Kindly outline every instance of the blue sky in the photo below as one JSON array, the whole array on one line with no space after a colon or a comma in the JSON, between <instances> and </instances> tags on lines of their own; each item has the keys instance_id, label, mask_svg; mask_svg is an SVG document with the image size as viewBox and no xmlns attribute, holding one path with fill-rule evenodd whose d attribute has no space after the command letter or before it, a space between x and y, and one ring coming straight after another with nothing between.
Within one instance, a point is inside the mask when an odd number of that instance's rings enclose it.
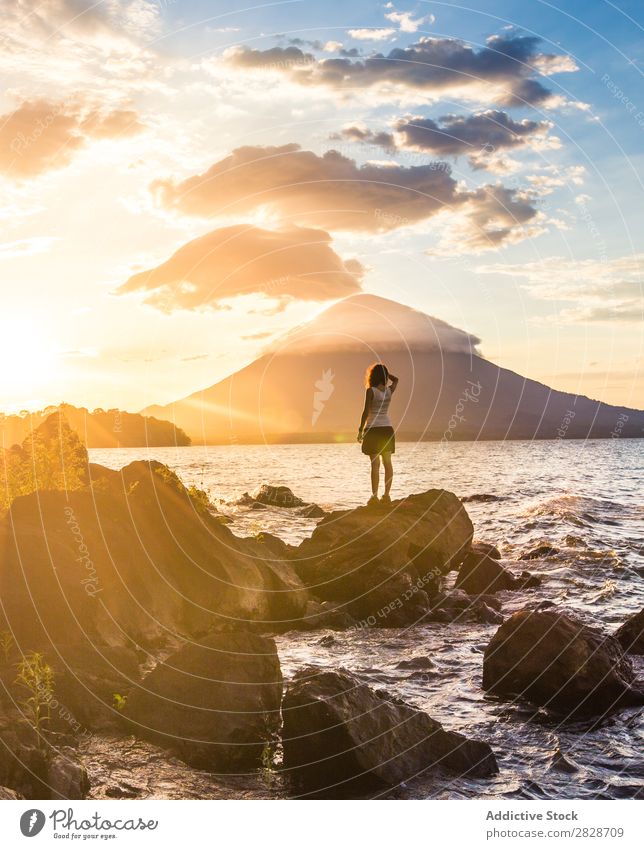
<instances>
[{"instance_id":1,"label":"blue sky","mask_svg":"<svg viewBox=\"0 0 644 849\"><path fill-rule=\"evenodd\" d=\"M641 3L474 2L466 6L452 3L298 2L251 4L186 0L24 0L7 15L0 68L3 81L0 163L4 202L0 263L4 293L2 354L23 363L0 387L0 409L9 410L62 401L136 409L187 394L216 380L256 357L270 340L359 288L404 302L479 336L483 353L498 363L555 387L644 408L641 215L643 126ZM285 229L295 274L254 254L262 243L285 249ZM353 194L339 193L338 173L351 175ZM311 188L308 194L284 188L295 175ZM239 178L228 185L221 175L232 161ZM243 247L231 255L226 246L231 232ZM252 259L249 273L239 271L244 249Z\"/></svg>"}]
</instances>

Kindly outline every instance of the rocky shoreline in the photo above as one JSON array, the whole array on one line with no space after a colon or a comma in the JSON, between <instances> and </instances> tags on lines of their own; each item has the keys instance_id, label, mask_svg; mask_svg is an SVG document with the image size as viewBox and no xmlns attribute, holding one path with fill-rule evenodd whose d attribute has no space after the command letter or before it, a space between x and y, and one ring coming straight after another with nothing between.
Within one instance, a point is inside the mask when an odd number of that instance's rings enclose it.
<instances>
[{"instance_id":1,"label":"rocky shoreline","mask_svg":"<svg viewBox=\"0 0 644 849\"><path fill-rule=\"evenodd\" d=\"M523 569L524 561L504 562L493 542L474 541L474 529L463 502L447 490L429 490L383 505L325 513L311 536L296 547L264 532L242 539L201 492L187 487L161 463L137 461L116 472L90 463L57 416L41 425L38 444L49 448L50 463L72 451L78 483L68 491L40 486L15 498L0 520L3 653L0 657L0 786L25 798L177 798L177 775L185 777L185 798L338 796L362 797L394 788L422 774L470 776L485 783L500 767L489 743L452 730L389 691L367 685L349 670L303 665L284 681L275 638L293 632L310 632L311 645L336 633L472 622L498 626L481 659L482 685L492 698L523 701L549 711L565 722L644 704L644 689L636 680L629 653L642 653L642 612L611 635L580 621L575 614L550 602L530 603L507 618L498 593L531 591L542 578ZM268 486L247 499L300 511L314 509L289 492ZM432 658L399 657L402 664L429 666ZM127 759L117 767L113 752Z\"/></svg>"}]
</instances>

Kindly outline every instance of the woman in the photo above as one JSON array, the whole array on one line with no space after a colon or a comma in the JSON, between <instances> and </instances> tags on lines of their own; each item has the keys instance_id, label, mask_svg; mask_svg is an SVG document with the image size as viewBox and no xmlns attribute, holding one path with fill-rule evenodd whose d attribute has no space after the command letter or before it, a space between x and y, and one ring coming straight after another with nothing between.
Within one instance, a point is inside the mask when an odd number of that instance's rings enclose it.
<instances>
[{"instance_id":1,"label":"woman","mask_svg":"<svg viewBox=\"0 0 644 849\"><path fill-rule=\"evenodd\" d=\"M379 469L381 457L385 474L385 489L381 502L390 503L390 493L393 477L393 469L391 456L395 451L395 435L388 412L391 397L398 384L398 378L390 374L384 364L376 363L369 367L366 374L366 397L357 438L362 444L362 452L370 457L372 494L368 504L378 503Z\"/></svg>"}]
</instances>

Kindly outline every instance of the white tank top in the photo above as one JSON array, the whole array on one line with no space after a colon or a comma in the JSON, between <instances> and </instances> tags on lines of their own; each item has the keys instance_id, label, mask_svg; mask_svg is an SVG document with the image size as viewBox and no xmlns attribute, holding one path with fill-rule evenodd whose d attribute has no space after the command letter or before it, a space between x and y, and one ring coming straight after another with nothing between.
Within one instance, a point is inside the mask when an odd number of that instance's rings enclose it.
<instances>
[{"instance_id":1,"label":"white tank top","mask_svg":"<svg viewBox=\"0 0 644 849\"><path fill-rule=\"evenodd\" d=\"M376 387L371 387L373 395L371 407L368 414L366 425L367 428L376 427L391 427L392 425L388 412L391 396L391 391L388 386L383 392Z\"/></svg>"}]
</instances>

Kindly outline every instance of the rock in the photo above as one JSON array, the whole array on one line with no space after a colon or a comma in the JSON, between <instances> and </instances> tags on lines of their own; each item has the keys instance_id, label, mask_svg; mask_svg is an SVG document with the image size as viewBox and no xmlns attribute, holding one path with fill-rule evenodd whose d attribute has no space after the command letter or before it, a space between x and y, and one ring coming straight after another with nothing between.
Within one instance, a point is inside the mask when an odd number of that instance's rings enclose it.
<instances>
[{"instance_id":1,"label":"rock","mask_svg":"<svg viewBox=\"0 0 644 849\"><path fill-rule=\"evenodd\" d=\"M306 505L302 499L295 496L291 489L285 486L276 486L263 484L252 496L255 501L268 506L288 508L299 507Z\"/></svg>"},{"instance_id":2,"label":"rock","mask_svg":"<svg viewBox=\"0 0 644 849\"><path fill-rule=\"evenodd\" d=\"M122 717L115 705L115 696L126 696L139 680L139 658L133 648L103 646L88 644L58 644L45 654L55 673L55 702L52 706L52 712L67 720L71 729L77 733L86 735L94 731L119 730L122 724Z\"/></svg>"},{"instance_id":3,"label":"rock","mask_svg":"<svg viewBox=\"0 0 644 849\"><path fill-rule=\"evenodd\" d=\"M632 654L640 655L644 654L644 608L629 618L615 631L615 636L625 651Z\"/></svg>"},{"instance_id":4,"label":"rock","mask_svg":"<svg viewBox=\"0 0 644 849\"><path fill-rule=\"evenodd\" d=\"M559 553L559 550L549 545L541 545L523 554L518 558L523 561L538 559L555 556Z\"/></svg>"},{"instance_id":5,"label":"rock","mask_svg":"<svg viewBox=\"0 0 644 849\"><path fill-rule=\"evenodd\" d=\"M448 594L437 597L434 601L434 605L428 614L427 621L450 623L456 622L462 624L470 622L499 624L504 621L500 613L501 607L501 602L492 595L467 595L462 589L457 589Z\"/></svg>"},{"instance_id":6,"label":"rock","mask_svg":"<svg viewBox=\"0 0 644 849\"><path fill-rule=\"evenodd\" d=\"M511 616L498 630L485 650L483 672L483 689L499 695L522 697L536 704L570 716L598 715L620 706L644 704L644 692L633 685L634 677L633 668L617 640L557 609L539 610L524 609Z\"/></svg>"},{"instance_id":7,"label":"rock","mask_svg":"<svg viewBox=\"0 0 644 849\"><path fill-rule=\"evenodd\" d=\"M294 627L300 630L315 630L328 629L340 631L356 627L356 621L341 605L325 602L309 601L305 615L299 622L294 623Z\"/></svg>"},{"instance_id":8,"label":"rock","mask_svg":"<svg viewBox=\"0 0 644 849\"><path fill-rule=\"evenodd\" d=\"M337 642L336 638L332 635L326 635L318 641L318 645L325 646L335 645Z\"/></svg>"},{"instance_id":9,"label":"rock","mask_svg":"<svg viewBox=\"0 0 644 849\"><path fill-rule=\"evenodd\" d=\"M571 774L575 773L579 771L579 767L565 757L559 748L557 748L551 759L550 769Z\"/></svg>"},{"instance_id":10,"label":"rock","mask_svg":"<svg viewBox=\"0 0 644 849\"><path fill-rule=\"evenodd\" d=\"M25 798L24 796L16 791L9 788L0 786L0 800L21 800Z\"/></svg>"},{"instance_id":11,"label":"rock","mask_svg":"<svg viewBox=\"0 0 644 849\"><path fill-rule=\"evenodd\" d=\"M515 590L531 588L540 585L541 579L526 571L522 572L520 576L516 576L500 562L478 548L472 548L465 557L459 571L455 585L469 594L478 594L483 593L492 594L504 590Z\"/></svg>"},{"instance_id":12,"label":"rock","mask_svg":"<svg viewBox=\"0 0 644 849\"><path fill-rule=\"evenodd\" d=\"M136 461L118 472L97 476L88 487L68 492L44 491L16 498L5 517L0 518L0 590L4 613L18 643L33 649L54 644L129 646L133 643L154 650L176 636L201 636L224 622L260 622L265 629L283 630L304 614L308 597L289 559L277 559L265 545L252 538L238 538L187 491L175 474L157 461Z\"/></svg>"},{"instance_id":13,"label":"rock","mask_svg":"<svg viewBox=\"0 0 644 849\"><path fill-rule=\"evenodd\" d=\"M301 508L297 510L297 515L301 517L308 518L324 518L328 513L316 504L313 503Z\"/></svg>"},{"instance_id":14,"label":"rock","mask_svg":"<svg viewBox=\"0 0 644 849\"><path fill-rule=\"evenodd\" d=\"M480 553L485 554L494 559L499 560L501 559L501 554L498 548L492 544L476 540L471 545L472 550Z\"/></svg>"},{"instance_id":15,"label":"rock","mask_svg":"<svg viewBox=\"0 0 644 849\"><path fill-rule=\"evenodd\" d=\"M460 499L463 503L474 502L480 502L484 503L495 502L506 500L505 498L491 494L485 493L480 494L473 494L468 496L464 496Z\"/></svg>"},{"instance_id":16,"label":"rock","mask_svg":"<svg viewBox=\"0 0 644 849\"><path fill-rule=\"evenodd\" d=\"M78 760L74 751L70 749L60 750L48 761L46 782L50 789L52 799L63 799L78 800L86 798L90 788L90 784L86 769Z\"/></svg>"},{"instance_id":17,"label":"rock","mask_svg":"<svg viewBox=\"0 0 644 849\"><path fill-rule=\"evenodd\" d=\"M129 696L124 712L131 723L131 732L173 750L189 765L214 771L233 772L260 767L265 748L274 741L280 724L280 708L282 693L282 677L274 640L249 633L235 632L214 634L197 643L188 644L157 666Z\"/></svg>"},{"instance_id":18,"label":"rock","mask_svg":"<svg viewBox=\"0 0 644 849\"><path fill-rule=\"evenodd\" d=\"M464 508L454 494L441 490L430 490L390 503L331 513L319 523L310 538L304 541L293 555L292 561L303 583L320 600L339 603L362 625L396 627L416 622L429 611L431 597L436 594L443 575L459 565L472 540L472 524Z\"/></svg>"},{"instance_id":19,"label":"rock","mask_svg":"<svg viewBox=\"0 0 644 849\"><path fill-rule=\"evenodd\" d=\"M345 670L325 671L317 666L300 670L288 686L283 705L284 767L288 776L308 794L336 795L355 785L395 785L409 780L430 767L459 775L490 776L497 772L496 758L487 744L446 730L428 715L380 691L376 692Z\"/></svg>"},{"instance_id":20,"label":"rock","mask_svg":"<svg viewBox=\"0 0 644 849\"><path fill-rule=\"evenodd\" d=\"M396 669L413 670L429 670L434 668L435 664L428 656L416 656L407 660L403 660L396 664Z\"/></svg>"}]
</instances>

